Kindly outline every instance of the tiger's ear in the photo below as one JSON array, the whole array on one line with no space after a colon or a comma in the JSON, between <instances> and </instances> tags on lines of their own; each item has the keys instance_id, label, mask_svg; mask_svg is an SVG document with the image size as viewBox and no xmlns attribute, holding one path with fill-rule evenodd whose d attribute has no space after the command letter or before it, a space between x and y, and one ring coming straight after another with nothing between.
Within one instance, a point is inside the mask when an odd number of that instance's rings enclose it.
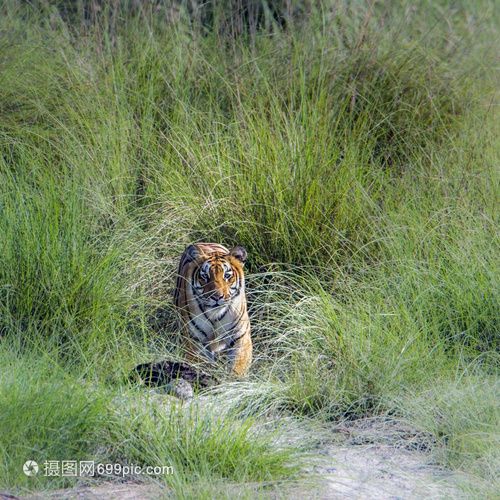
<instances>
[{"instance_id":1,"label":"tiger's ear","mask_svg":"<svg viewBox=\"0 0 500 500\"><path fill-rule=\"evenodd\" d=\"M247 252L245 248L241 246L236 246L230 250L229 254L238 259L241 263L245 263L245 262L247 258Z\"/></svg>"}]
</instances>

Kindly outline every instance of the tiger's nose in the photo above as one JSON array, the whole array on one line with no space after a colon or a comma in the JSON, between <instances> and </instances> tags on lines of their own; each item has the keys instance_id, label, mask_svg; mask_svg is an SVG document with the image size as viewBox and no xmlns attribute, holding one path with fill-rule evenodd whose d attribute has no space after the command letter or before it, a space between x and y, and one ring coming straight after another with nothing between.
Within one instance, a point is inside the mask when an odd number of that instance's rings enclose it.
<instances>
[{"instance_id":1,"label":"tiger's nose","mask_svg":"<svg viewBox=\"0 0 500 500\"><path fill-rule=\"evenodd\" d=\"M219 292L213 292L212 295L212 299L216 301L218 301L224 298L223 294Z\"/></svg>"}]
</instances>

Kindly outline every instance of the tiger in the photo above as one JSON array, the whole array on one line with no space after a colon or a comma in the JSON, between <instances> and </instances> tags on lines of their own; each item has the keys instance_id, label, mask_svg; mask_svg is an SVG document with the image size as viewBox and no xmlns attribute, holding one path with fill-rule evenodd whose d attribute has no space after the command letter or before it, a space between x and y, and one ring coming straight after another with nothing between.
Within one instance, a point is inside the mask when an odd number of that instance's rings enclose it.
<instances>
[{"instance_id":1,"label":"tiger","mask_svg":"<svg viewBox=\"0 0 500 500\"><path fill-rule=\"evenodd\" d=\"M232 374L238 377L246 376L252 361L252 345L250 324L245 291L244 264L247 258L247 251L241 246L236 246L229 251L225 246L215 243L200 243L188 245L182 254L178 269L174 299L180 322L187 360L196 363L214 363L224 355L230 360Z\"/></svg>"}]
</instances>

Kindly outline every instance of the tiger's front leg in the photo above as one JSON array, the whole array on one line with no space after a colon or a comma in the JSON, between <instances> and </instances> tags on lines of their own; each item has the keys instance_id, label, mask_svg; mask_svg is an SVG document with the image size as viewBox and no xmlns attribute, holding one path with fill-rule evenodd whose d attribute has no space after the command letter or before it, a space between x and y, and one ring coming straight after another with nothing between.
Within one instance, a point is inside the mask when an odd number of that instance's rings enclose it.
<instances>
[{"instance_id":1,"label":"tiger's front leg","mask_svg":"<svg viewBox=\"0 0 500 500\"><path fill-rule=\"evenodd\" d=\"M250 331L244 335L244 336L237 340L234 346L230 350L229 354L232 360L232 372L238 377L242 377L246 375L252 362L252 343L250 335Z\"/></svg>"},{"instance_id":2,"label":"tiger's front leg","mask_svg":"<svg viewBox=\"0 0 500 500\"><path fill-rule=\"evenodd\" d=\"M198 341L186 336L184 344L184 349L186 361L191 364L195 365L199 367L207 368L216 361L216 357L214 353L209 347L204 345Z\"/></svg>"},{"instance_id":3,"label":"tiger's front leg","mask_svg":"<svg viewBox=\"0 0 500 500\"><path fill-rule=\"evenodd\" d=\"M230 360L232 373L238 377L243 377L247 373L252 361L252 343L250 333L248 332L233 343L226 340L215 341L209 344L207 348L211 357L214 361L218 360L220 356L226 357Z\"/></svg>"}]
</instances>

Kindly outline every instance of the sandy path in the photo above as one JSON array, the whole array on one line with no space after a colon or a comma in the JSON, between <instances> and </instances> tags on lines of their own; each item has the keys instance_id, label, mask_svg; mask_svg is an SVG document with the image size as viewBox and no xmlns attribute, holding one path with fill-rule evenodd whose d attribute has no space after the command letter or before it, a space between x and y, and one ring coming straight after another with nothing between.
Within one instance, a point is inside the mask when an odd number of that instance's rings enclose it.
<instances>
[{"instance_id":1,"label":"sandy path","mask_svg":"<svg viewBox=\"0 0 500 500\"><path fill-rule=\"evenodd\" d=\"M318 489L312 495L317 498L332 499L348 498L353 499L399 499L460 498L461 494L456 485L459 477L450 471L428 464L428 457L423 453L403 450L387 445L353 445L349 446L332 446L324 449L319 464L313 467L311 472L318 474Z\"/></svg>"}]
</instances>

